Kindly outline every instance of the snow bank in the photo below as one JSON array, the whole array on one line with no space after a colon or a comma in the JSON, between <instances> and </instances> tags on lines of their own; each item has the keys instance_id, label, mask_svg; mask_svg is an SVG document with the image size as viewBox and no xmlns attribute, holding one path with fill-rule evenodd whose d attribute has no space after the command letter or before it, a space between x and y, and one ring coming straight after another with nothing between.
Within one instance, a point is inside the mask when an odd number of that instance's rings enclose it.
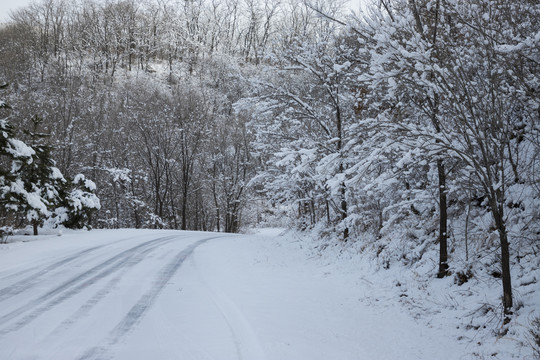
<instances>
[{"instance_id":1,"label":"snow bank","mask_svg":"<svg viewBox=\"0 0 540 360\"><path fill-rule=\"evenodd\" d=\"M454 359L533 359L529 330L533 319L540 314L540 259L529 253L512 267L513 287L516 306L510 322L506 324L501 302L502 284L498 274L488 272L494 260L487 256L466 262L460 253L452 253L452 276L437 280L438 258L437 245L422 250L420 255L409 254L409 260L397 261L382 260L364 242L342 243L330 240L317 240L317 236L293 232L286 236L295 241L297 247L302 248L313 263L325 268L327 273L343 279L349 278L352 286L364 288L363 295L358 298L360 303L374 309L392 309L414 321L425 333L436 334L443 338L450 353L435 358ZM352 285L352 279L356 279L356 285ZM495 255L498 249L494 246Z\"/></svg>"}]
</instances>

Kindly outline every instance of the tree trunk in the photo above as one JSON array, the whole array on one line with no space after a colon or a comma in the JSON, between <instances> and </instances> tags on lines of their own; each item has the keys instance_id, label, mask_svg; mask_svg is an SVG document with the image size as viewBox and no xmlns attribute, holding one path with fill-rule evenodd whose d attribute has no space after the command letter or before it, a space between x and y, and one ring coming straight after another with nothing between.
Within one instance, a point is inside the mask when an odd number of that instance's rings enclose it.
<instances>
[{"instance_id":1,"label":"tree trunk","mask_svg":"<svg viewBox=\"0 0 540 360\"><path fill-rule=\"evenodd\" d=\"M186 187L183 191L182 196L182 219L181 230L187 230L187 197L188 193ZM186 186L185 183L184 186Z\"/></svg>"},{"instance_id":2,"label":"tree trunk","mask_svg":"<svg viewBox=\"0 0 540 360\"><path fill-rule=\"evenodd\" d=\"M338 134L337 149L340 155L339 173L342 174L344 173L343 156L343 139L342 120L341 113L338 101L334 100L336 108L336 125ZM343 221L347 218L348 214L348 206L346 196L346 186L343 181L340 185L340 203L341 221ZM346 225L343 231L343 241L346 242L349 236L349 229Z\"/></svg>"},{"instance_id":3,"label":"tree trunk","mask_svg":"<svg viewBox=\"0 0 540 360\"><path fill-rule=\"evenodd\" d=\"M439 220L439 241L440 249L439 253L440 257L439 262L439 268L437 276L439 278L443 278L449 274L448 267L447 238L448 238L447 231L447 206L446 183L446 176L443 162L440 158L437 162L439 190L439 209L440 213Z\"/></svg>"},{"instance_id":4,"label":"tree trunk","mask_svg":"<svg viewBox=\"0 0 540 360\"><path fill-rule=\"evenodd\" d=\"M345 184L342 184L341 189L341 205L340 203L341 211L341 220L343 221L347 218L348 214L347 204L346 197L346 191ZM349 236L349 228L346 226L343 231L343 241L345 241L346 242Z\"/></svg>"},{"instance_id":5,"label":"tree trunk","mask_svg":"<svg viewBox=\"0 0 540 360\"><path fill-rule=\"evenodd\" d=\"M38 235L38 225L39 225L37 220L33 220L32 224L33 226L33 235L36 236Z\"/></svg>"},{"instance_id":6,"label":"tree trunk","mask_svg":"<svg viewBox=\"0 0 540 360\"><path fill-rule=\"evenodd\" d=\"M220 211L219 207L216 207L216 226L217 232L219 232L221 231L220 226Z\"/></svg>"},{"instance_id":7,"label":"tree trunk","mask_svg":"<svg viewBox=\"0 0 540 360\"><path fill-rule=\"evenodd\" d=\"M501 247L501 264L502 272L503 294L503 302L504 310L505 314L511 314L511 309L513 306L513 302L511 282L509 251L509 245L506 230L503 223L503 229L498 228L499 232Z\"/></svg>"},{"instance_id":8,"label":"tree trunk","mask_svg":"<svg viewBox=\"0 0 540 360\"><path fill-rule=\"evenodd\" d=\"M503 290L503 305L505 314L512 314L511 309L513 306L513 300L511 283L510 262L510 257L508 235L503 215L503 210L502 206L497 206L496 202L492 198L491 205L491 211L499 234L501 251L501 270Z\"/></svg>"},{"instance_id":9,"label":"tree trunk","mask_svg":"<svg viewBox=\"0 0 540 360\"><path fill-rule=\"evenodd\" d=\"M330 211L329 200L327 199L325 200L326 214L327 223L329 226L331 222L330 215Z\"/></svg>"}]
</instances>

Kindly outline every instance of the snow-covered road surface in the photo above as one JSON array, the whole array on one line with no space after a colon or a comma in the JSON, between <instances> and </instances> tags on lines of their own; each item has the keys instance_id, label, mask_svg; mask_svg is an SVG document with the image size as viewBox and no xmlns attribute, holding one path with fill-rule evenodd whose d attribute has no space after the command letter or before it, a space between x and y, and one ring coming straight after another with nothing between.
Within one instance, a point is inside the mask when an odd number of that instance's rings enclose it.
<instances>
[{"instance_id":1,"label":"snow-covered road surface","mask_svg":"<svg viewBox=\"0 0 540 360\"><path fill-rule=\"evenodd\" d=\"M440 334L423 327L398 309L382 306L370 306L361 300L370 288L356 277L326 273L304 259L302 253L275 239L276 233L249 235L233 235L189 232L120 230L70 233L61 237L45 237L3 246L0 250L0 359L28 360L33 359L116 359L197 360L216 359L269 360L452 359L464 351Z\"/></svg>"}]
</instances>

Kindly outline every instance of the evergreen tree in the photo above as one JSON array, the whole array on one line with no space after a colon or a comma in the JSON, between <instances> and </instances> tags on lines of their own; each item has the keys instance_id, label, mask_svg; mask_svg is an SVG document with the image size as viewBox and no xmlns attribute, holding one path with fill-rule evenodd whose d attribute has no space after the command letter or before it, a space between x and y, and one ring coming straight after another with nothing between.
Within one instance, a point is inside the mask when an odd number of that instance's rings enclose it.
<instances>
[{"instance_id":1,"label":"evergreen tree","mask_svg":"<svg viewBox=\"0 0 540 360\"><path fill-rule=\"evenodd\" d=\"M50 135L41 131L43 124L43 119L35 115L31 120L32 129L23 131L30 140L30 145L34 152L31 163L29 162L22 167L20 172L24 183L25 190L40 200L40 204L36 207L36 205L29 202L23 205L24 210L28 219L32 223L34 235L38 235L38 226L42 225L44 220L51 215L51 211L61 202L60 193L62 188L66 182L62 174L55 166L55 162L51 156L52 147L46 141ZM41 204L46 205L44 209Z\"/></svg>"},{"instance_id":2,"label":"evergreen tree","mask_svg":"<svg viewBox=\"0 0 540 360\"><path fill-rule=\"evenodd\" d=\"M32 163L35 151L23 142L15 138L13 128L9 121L9 114L10 106L2 101L0 103L4 118L0 120L0 161L1 165L0 170L0 202L2 206L0 209L2 221L4 227L13 227L18 220L21 208L33 208L39 212L46 212L46 208L39 199L33 194L27 192L20 173L21 168L28 164ZM2 88L8 87L5 84Z\"/></svg>"},{"instance_id":3,"label":"evergreen tree","mask_svg":"<svg viewBox=\"0 0 540 360\"><path fill-rule=\"evenodd\" d=\"M10 153L8 150L10 147L9 139L13 138L13 129L7 118L7 114L10 109L10 106L0 99L0 230L3 234L9 231L7 224L7 207L6 196L13 178L9 169L10 167ZM6 88L8 85L1 85L0 89Z\"/></svg>"},{"instance_id":4,"label":"evergreen tree","mask_svg":"<svg viewBox=\"0 0 540 360\"><path fill-rule=\"evenodd\" d=\"M74 229L91 228L92 214L101 208L99 198L95 195L96 187L95 183L87 178L82 174L78 174L71 180L66 183L60 194L61 198L60 206L55 210L55 214L58 218L58 223L64 225L65 227Z\"/></svg>"},{"instance_id":5,"label":"evergreen tree","mask_svg":"<svg viewBox=\"0 0 540 360\"><path fill-rule=\"evenodd\" d=\"M24 131L31 145L30 146L15 137L15 132L6 115L0 122L0 206L0 224L4 233L10 228L22 225L27 221L32 224L34 235L38 235L38 229L47 219L54 218L56 225L64 225L71 228L82 228L88 225L91 219L91 214L100 208L99 200L94 193L96 188L95 184L80 174L71 181L66 181L61 172L56 166L51 154L53 149L47 142L50 135L42 131L43 119L37 116L32 117L30 129ZM11 107L1 100L0 107L1 115Z\"/></svg>"}]
</instances>

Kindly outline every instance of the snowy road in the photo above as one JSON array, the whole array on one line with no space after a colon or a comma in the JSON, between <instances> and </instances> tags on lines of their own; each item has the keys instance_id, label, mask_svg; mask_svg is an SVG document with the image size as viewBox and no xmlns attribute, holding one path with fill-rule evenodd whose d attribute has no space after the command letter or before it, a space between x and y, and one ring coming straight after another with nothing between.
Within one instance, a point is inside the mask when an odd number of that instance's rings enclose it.
<instances>
[{"instance_id":1,"label":"snowy road","mask_svg":"<svg viewBox=\"0 0 540 360\"><path fill-rule=\"evenodd\" d=\"M92 246L63 254L60 246L54 260L39 256L33 259L38 265L27 263L10 271L3 271L0 276L0 349L2 359L76 359L102 359L115 357L109 350L122 341L138 326L147 313L151 312L168 326L164 309L154 308L158 296L168 287L174 287L173 278L186 259L203 243L223 236L200 234L150 235L121 237L112 241L108 235L105 241L97 239L98 245L86 242Z\"/></svg>"},{"instance_id":2,"label":"snowy road","mask_svg":"<svg viewBox=\"0 0 540 360\"><path fill-rule=\"evenodd\" d=\"M432 334L398 311L384 308L372 309L359 302L367 287L349 279L313 270L297 253L273 240L275 234L243 236L188 232L123 230L83 232L5 245L0 250L0 360L55 359L130 359L258 360L371 359L419 359L448 358L448 349L436 333ZM419 344L424 341L431 342L429 346Z\"/></svg>"}]
</instances>

